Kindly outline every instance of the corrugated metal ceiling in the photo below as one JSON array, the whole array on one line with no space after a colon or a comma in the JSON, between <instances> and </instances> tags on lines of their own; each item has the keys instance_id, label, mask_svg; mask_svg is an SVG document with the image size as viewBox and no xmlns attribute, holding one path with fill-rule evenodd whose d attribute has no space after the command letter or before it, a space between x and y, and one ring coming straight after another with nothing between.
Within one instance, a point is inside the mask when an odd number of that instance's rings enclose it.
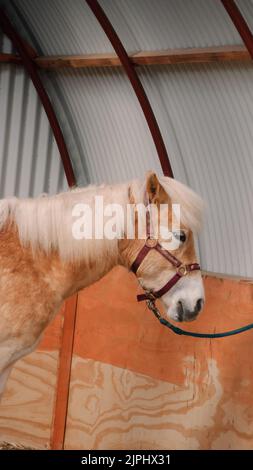
<instances>
[{"instance_id":1,"label":"corrugated metal ceiling","mask_svg":"<svg viewBox=\"0 0 253 470\"><path fill-rule=\"evenodd\" d=\"M240 38L219 0L118 0L101 0L100 4L104 8L128 51L149 50L186 47L203 47L213 45L241 43ZM43 54L72 54L108 52L114 50L84 0L10 0L8 4L16 7L19 15L26 23L33 39L41 46Z\"/></svg>"}]
</instances>

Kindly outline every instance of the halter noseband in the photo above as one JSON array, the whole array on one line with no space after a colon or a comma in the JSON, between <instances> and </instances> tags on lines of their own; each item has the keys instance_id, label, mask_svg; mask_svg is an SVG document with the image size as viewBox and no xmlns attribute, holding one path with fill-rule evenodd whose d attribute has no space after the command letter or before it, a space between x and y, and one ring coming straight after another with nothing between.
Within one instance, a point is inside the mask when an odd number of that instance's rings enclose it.
<instances>
[{"instance_id":1,"label":"halter noseband","mask_svg":"<svg viewBox=\"0 0 253 470\"><path fill-rule=\"evenodd\" d=\"M130 269L136 274L138 269L143 261L147 255L151 250L155 250L171 263L176 269L176 273L163 287L156 291L146 291L142 294L136 296L138 301L149 300L155 301L157 299L161 297L166 293L178 282L180 278L186 275L195 270L200 270L200 265L197 263L193 263L185 265L178 259L167 250L163 248L161 244L155 239L151 237L151 232L150 210L147 206L146 215L146 233L147 237L144 245L140 251L132 264Z\"/></svg>"}]
</instances>

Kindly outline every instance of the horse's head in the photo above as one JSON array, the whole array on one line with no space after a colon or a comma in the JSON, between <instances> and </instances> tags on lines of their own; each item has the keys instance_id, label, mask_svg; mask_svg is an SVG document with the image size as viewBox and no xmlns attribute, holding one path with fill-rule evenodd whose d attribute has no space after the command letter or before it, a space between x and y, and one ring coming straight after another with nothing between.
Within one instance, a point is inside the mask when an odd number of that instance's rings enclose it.
<instances>
[{"instance_id":1,"label":"horse's head","mask_svg":"<svg viewBox=\"0 0 253 470\"><path fill-rule=\"evenodd\" d=\"M119 244L120 254L124 265L131 267L141 250L145 256L140 256L137 264L136 275L141 285L145 291L152 292L160 291L176 273L180 268L182 276L175 284L160 296L168 316L177 321L192 321L199 315L204 303L204 291L200 270L195 270L188 272L184 271L184 266L192 266L197 263L194 242L194 234L199 228L202 209L202 201L194 192L178 181L165 177L158 179L155 173L149 173L146 179L145 188L141 188L138 182L132 184L129 189L129 203L134 205L135 238L130 239L126 236ZM147 233L146 219L144 229L140 228L139 223L142 216L137 209L141 202L147 205L147 200L152 203L151 218L151 228L155 226L153 236L159 243L159 247L170 254L182 263L181 268L174 265L156 249L151 249L146 254L143 250ZM178 204L177 211L180 206L180 221L178 210L176 216L174 204ZM137 237L137 225L139 232Z\"/></svg>"}]
</instances>

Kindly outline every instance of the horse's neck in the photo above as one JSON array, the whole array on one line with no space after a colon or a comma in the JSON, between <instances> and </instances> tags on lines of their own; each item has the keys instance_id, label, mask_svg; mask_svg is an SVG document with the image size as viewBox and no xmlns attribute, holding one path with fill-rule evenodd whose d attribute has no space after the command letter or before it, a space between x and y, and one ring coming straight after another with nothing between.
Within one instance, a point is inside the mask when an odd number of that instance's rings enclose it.
<instances>
[{"instance_id":1,"label":"horse's neck","mask_svg":"<svg viewBox=\"0 0 253 470\"><path fill-rule=\"evenodd\" d=\"M64 263L60 262L59 267L59 273L63 272L66 278L66 282L64 286L64 298L91 284L102 278L106 274L115 266L122 263L119 257L119 247L117 239L110 240L103 238L105 239L97 239L81 241L81 248L83 242L83 249L87 255L82 259L69 263ZM128 202L128 185L122 185L122 190L119 185L117 186L113 186L102 193L106 193L105 200L105 204L112 204L116 203L122 205L124 207ZM123 226L121 230L125 230Z\"/></svg>"},{"instance_id":2,"label":"horse's neck","mask_svg":"<svg viewBox=\"0 0 253 470\"><path fill-rule=\"evenodd\" d=\"M98 258L94 255L88 262L74 263L61 264L59 268L59 275L63 274L65 278L65 282L63 285L63 297L65 298L73 294L81 289L86 287L92 284L100 279L110 271L114 267L119 263L118 251L118 247L115 245L115 250L105 251L102 257L101 252Z\"/></svg>"},{"instance_id":3,"label":"horse's neck","mask_svg":"<svg viewBox=\"0 0 253 470\"><path fill-rule=\"evenodd\" d=\"M40 201L18 201L13 203L12 214L13 223L7 224L1 235L0 254L0 269L1 267L1 247L4 255L4 235L8 245L17 251L27 265L28 269L34 269L42 279L46 279L51 289L60 298L64 298L100 279L119 262L118 240L98 239L74 239L71 229L73 225L72 206L77 203L94 204L94 195L104 195L104 204L116 203L126 207L128 200L128 184L109 187L82 190L55 198L47 199ZM11 258L14 264L18 257L16 251ZM55 248L51 251L48 247L51 244ZM49 214L54 223L50 223ZM36 214L36 223L33 221ZM10 202L8 208L10 213Z\"/></svg>"}]
</instances>

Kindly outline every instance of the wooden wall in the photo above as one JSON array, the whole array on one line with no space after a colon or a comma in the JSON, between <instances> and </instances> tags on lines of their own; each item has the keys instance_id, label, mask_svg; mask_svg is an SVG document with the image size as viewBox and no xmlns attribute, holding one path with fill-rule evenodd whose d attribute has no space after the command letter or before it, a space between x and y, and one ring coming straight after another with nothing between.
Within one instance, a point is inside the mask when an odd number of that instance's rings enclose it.
<instances>
[{"instance_id":1,"label":"wooden wall","mask_svg":"<svg viewBox=\"0 0 253 470\"><path fill-rule=\"evenodd\" d=\"M144 305L137 304L135 298L138 288L134 276L121 268L116 268L103 279L78 294L76 328L72 366L65 443L65 449L239 449L253 449L253 331L234 337L214 340L179 337L160 325ZM60 345L62 316L58 316L46 333L45 338L37 351L18 363L11 375L0 409L0 440L25 443L40 448L49 447L55 393L58 352ZM204 281L206 290L206 306L200 318L191 324L184 325L188 330L207 331L232 329L253 321L253 283L206 276Z\"/></svg>"}]
</instances>

